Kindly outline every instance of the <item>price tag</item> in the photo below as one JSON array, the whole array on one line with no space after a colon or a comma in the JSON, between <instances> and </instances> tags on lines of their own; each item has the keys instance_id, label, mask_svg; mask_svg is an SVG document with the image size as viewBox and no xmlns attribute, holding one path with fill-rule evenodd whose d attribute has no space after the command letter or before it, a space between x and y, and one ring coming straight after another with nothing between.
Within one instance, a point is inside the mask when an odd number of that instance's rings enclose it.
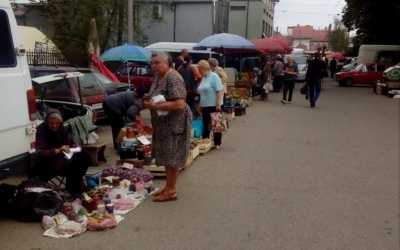
<instances>
[{"instance_id":1,"label":"price tag","mask_svg":"<svg viewBox=\"0 0 400 250\"><path fill-rule=\"evenodd\" d=\"M127 163L123 163L122 168L131 169L133 169L134 165L132 164Z\"/></svg>"},{"instance_id":2,"label":"price tag","mask_svg":"<svg viewBox=\"0 0 400 250\"><path fill-rule=\"evenodd\" d=\"M141 136L136 139L138 140L144 145L148 145L152 143L144 136Z\"/></svg>"}]
</instances>

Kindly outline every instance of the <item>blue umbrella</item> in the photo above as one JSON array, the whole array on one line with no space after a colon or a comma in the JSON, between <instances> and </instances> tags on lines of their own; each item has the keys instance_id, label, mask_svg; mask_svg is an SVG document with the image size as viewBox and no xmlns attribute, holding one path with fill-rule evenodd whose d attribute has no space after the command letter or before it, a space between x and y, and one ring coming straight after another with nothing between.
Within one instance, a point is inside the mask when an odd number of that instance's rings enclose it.
<instances>
[{"instance_id":1,"label":"blue umbrella","mask_svg":"<svg viewBox=\"0 0 400 250\"><path fill-rule=\"evenodd\" d=\"M126 45L128 44L112 48L104 52L99 58L99 60L104 61L124 61L122 62L129 61L145 62L149 63L150 61L151 55L151 51L147 49L140 46L132 45Z\"/></svg>"},{"instance_id":2,"label":"blue umbrella","mask_svg":"<svg viewBox=\"0 0 400 250\"><path fill-rule=\"evenodd\" d=\"M210 48L237 49L255 49L256 47L253 43L246 39L238 35L226 33L218 33L220 34L215 34L205 38L198 43L194 46L193 47L194 50L207 50L205 49Z\"/></svg>"}]
</instances>

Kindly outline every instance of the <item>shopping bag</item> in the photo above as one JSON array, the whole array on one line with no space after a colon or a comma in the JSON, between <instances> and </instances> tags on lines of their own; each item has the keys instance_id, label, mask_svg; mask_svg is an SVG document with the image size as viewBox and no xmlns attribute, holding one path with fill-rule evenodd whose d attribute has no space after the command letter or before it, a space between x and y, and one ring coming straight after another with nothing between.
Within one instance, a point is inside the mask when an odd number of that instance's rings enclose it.
<instances>
[{"instance_id":1,"label":"shopping bag","mask_svg":"<svg viewBox=\"0 0 400 250\"><path fill-rule=\"evenodd\" d=\"M210 114L211 119L210 122L210 130L214 132L225 132L228 130L229 126L226 118L224 113L222 112L214 112Z\"/></svg>"},{"instance_id":2,"label":"shopping bag","mask_svg":"<svg viewBox=\"0 0 400 250\"><path fill-rule=\"evenodd\" d=\"M192 120L192 127L194 131L194 137L196 138L200 138L202 136L203 130L203 122L201 117L197 117Z\"/></svg>"},{"instance_id":3,"label":"shopping bag","mask_svg":"<svg viewBox=\"0 0 400 250\"><path fill-rule=\"evenodd\" d=\"M268 91L273 91L273 85L270 80L267 84L267 87Z\"/></svg>"}]
</instances>

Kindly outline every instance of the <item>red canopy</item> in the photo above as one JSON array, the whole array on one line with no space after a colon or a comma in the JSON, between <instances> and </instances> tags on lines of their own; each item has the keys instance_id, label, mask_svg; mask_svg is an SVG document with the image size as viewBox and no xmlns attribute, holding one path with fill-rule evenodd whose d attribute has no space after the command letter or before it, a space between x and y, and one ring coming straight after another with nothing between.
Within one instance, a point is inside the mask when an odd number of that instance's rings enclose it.
<instances>
[{"instance_id":1,"label":"red canopy","mask_svg":"<svg viewBox=\"0 0 400 250\"><path fill-rule=\"evenodd\" d=\"M98 60L97 54L93 53L91 58L92 62L93 65L104 75L108 77L115 82L120 82L112 72L104 65L103 61Z\"/></svg>"},{"instance_id":2,"label":"red canopy","mask_svg":"<svg viewBox=\"0 0 400 250\"><path fill-rule=\"evenodd\" d=\"M341 60L345 59L345 56L344 58L343 53L339 52L332 52L330 56L330 58L334 58L333 57L337 60Z\"/></svg>"},{"instance_id":3,"label":"red canopy","mask_svg":"<svg viewBox=\"0 0 400 250\"><path fill-rule=\"evenodd\" d=\"M292 51L294 49L290 47L287 43L282 40L275 38L264 38L277 44L284 48L288 53Z\"/></svg>"},{"instance_id":4,"label":"red canopy","mask_svg":"<svg viewBox=\"0 0 400 250\"><path fill-rule=\"evenodd\" d=\"M252 39L251 41L254 45L255 43L256 49L257 49L264 52L265 53L286 53L286 50L280 45L266 38L262 38L260 39Z\"/></svg>"}]
</instances>

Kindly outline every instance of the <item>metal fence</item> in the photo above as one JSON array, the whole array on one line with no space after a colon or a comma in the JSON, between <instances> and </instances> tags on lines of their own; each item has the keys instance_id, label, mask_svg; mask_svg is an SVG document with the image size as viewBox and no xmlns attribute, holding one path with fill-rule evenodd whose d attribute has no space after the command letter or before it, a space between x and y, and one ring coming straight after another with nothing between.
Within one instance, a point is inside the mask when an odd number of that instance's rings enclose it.
<instances>
[{"instance_id":1,"label":"metal fence","mask_svg":"<svg viewBox=\"0 0 400 250\"><path fill-rule=\"evenodd\" d=\"M69 66L88 67L91 58L89 54L63 54L59 52L49 51L43 52L45 51L28 51L26 52L28 64L31 66Z\"/></svg>"}]
</instances>

